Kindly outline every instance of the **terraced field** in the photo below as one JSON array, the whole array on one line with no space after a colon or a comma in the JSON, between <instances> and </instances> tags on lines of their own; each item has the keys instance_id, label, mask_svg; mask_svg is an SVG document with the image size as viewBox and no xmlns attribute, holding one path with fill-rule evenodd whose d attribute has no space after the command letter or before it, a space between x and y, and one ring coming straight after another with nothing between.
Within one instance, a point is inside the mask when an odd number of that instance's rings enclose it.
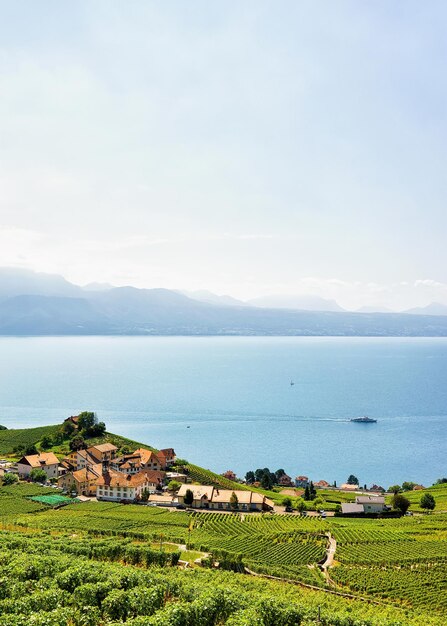
<instances>
[{"instance_id":1,"label":"terraced field","mask_svg":"<svg viewBox=\"0 0 447 626\"><path fill-rule=\"evenodd\" d=\"M0 626L141 626L290 626L294 624L304 626L396 626L445 626L444 617L422 608L417 611L357 601L234 573L208 570L179 571L174 567L170 554L153 551L127 540L71 537L42 534L29 536L21 532L0 533L0 561L2 569L2 581L0 599Z\"/></svg>"},{"instance_id":2,"label":"terraced field","mask_svg":"<svg viewBox=\"0 0 447 626\"><path fill-rule=\"evenodd\" d=\"M447 611L447 597L445 593L447 586L447 521L445 515L432 515L388 520L348 520L334 522L333 533L337 540L336 558L340 564L331 571L331 577L338 587L361 594L373 596L414 607L423 607L436 611Z\"/></svg>"}]
</instances>

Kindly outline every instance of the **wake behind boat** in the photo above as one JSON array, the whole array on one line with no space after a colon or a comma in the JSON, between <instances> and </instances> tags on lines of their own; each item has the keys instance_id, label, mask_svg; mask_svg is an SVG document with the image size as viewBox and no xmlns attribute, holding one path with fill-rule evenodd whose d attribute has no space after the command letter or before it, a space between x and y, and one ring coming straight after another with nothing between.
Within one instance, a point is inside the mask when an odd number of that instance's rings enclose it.
<instances>
[{"instance_id":1,"label":"wake behind boat","mask_svg":"<svg viewBox=\"0 0 447 626\"><path fill-rule=\"evenodd\" d=\"M364 423L375 423L378 421L375 419L371 418L367 416L361 416L363 417L351 418L350 420L351 422Z\"/></svg>"}]
</instances>

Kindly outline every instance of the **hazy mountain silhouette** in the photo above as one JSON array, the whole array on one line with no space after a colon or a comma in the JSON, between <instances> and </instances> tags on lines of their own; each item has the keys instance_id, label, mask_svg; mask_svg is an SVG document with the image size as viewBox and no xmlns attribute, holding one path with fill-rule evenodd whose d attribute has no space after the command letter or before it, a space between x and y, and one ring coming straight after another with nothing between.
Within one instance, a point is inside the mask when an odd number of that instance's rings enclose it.
<instances>
[{"instance_id":1,"label":"hazy mountain silhouette","mask_svg":"<svg viewBox=\"0 0 447 626\"><path fill-rule=\"evenodd\" d=\"M183 294L192 299L208 303L221 305L228 306L244 306L247 304L245 302L232 297L228 295L218 295L214 293L207 290L198 290L193 292L185 291L179 291Z\"/></svg>"},{"instance_id":2,"label":"hazy mountain silhouette","mask_svg":"<svg viewBox=\"0 0 447 626\"><path fill-rule=\"evenodd\" d=\"M38 295L51 296L74 297L82 296L83 293L81 288L67 281L66 279L59 275L34 272L30 270L17 268L0 268L0 298L22 295Z\"/></svg>"},{"instance_id":3,"label":"hazy mountain silhouette","mask_svg":"<svg viewBox=\"0 0 447 626\"><path fill-rule=\"evenodd\" d=\"M433 315L437 316L442 315L447 315L447 305L441 303L433 302L423 307L419 307L413 308L403 311L403 312L407 314L420 315Z\"/></svg>"},{"instance_id":4,"label":"hazy mountain silhouette","mask_svg":"<svg viewBox=\"0 0 447 626\"><path fill-rule=\"evenodd\" d=\"M300 310L315 311L327 311L340 312L344 311L335 300L327 299L312 295L272 295L255 298L247 301L247 304L258 307L267 308Z\"/></svg>"},{"instance_id":5,"label":"hazy mountain silhouette","mask_svg":"<svg viewBox=\"0 0 447 626\"><path fill-rule=\"evenodd\" d=\"M447 336L447 316L409 315L405 313L360 313L325 311L311 311L214 304L194 300L181 293L165 289L139 289L132 287L120 287L97 291L83 290L58 276L36 274L19 270L0 270L0 285L2 296L0 300L0 335L79 335L83 334L124 335L250 335L371 336Z\"/></svg>"},{"instance_id":6,"label":"hazy mountain silhouette","mask_svg":"<svg viewBox=\"0 0 447 626\"><path fill-rule=\"evenodd\" d=\"M395 312L391 309L387 307L380 305L365 305L356 310L358 311L356 312L365 313L392 313Z\"/></svg>"}]
</instances>

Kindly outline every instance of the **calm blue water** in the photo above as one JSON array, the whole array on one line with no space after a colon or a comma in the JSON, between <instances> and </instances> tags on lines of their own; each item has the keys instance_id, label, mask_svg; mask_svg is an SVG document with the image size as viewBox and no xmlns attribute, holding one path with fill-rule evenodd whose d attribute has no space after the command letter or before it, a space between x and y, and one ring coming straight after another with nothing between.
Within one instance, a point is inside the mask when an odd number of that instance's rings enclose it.
<instances>
[{"instance_id":1,"label":"calm blue water","mask_svg":"<svg viewBox=\"0 0 447 626\"><path fill-rule=\"evenodd\" d=\"M342 482L353 472L362 482L388 485L408 479L430 485L438 477L447 475L447 339L349 338L193 338L90 337L86 338L0 338L0 422L9 427L24 427L57 422L82 410L95 410L110 430L159 447L174 446L178 455L219 472L232 469L240 475L257 467L283 468L292 476L304 474L316 479ZM365 414L378 419L378 423L368 425L349 423L349 418Z\"/></svg>"}]
</instances>

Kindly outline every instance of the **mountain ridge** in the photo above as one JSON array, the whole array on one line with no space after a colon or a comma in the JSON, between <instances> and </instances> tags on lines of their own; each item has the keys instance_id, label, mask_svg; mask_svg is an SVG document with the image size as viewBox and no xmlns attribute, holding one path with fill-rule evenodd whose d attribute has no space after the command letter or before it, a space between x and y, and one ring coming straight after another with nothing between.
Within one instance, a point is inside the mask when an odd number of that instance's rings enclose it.
<instances>
[{"instance_id":1,"label":"mountain ridge","mask_svg":"<svg viewBox=\"0 0 447 626\"><path fill-rule=\"evenodd\" d=\"M180 292L162 288L144 289L128 286L97 290L84 290L55 275L34 274L28 271L10 272L3 270L0 275L0 335L165 335L314 336L447 336L447 315L411 315L404 313L377 313L254 307L246 304L225 304L195 300ZM45 293L16 293L26 287L33 291L40 290ZM15 275L19 277L18 284L14 284ZM34 277L38 285L31 284Z\"/></svg>"}]
</instances>

